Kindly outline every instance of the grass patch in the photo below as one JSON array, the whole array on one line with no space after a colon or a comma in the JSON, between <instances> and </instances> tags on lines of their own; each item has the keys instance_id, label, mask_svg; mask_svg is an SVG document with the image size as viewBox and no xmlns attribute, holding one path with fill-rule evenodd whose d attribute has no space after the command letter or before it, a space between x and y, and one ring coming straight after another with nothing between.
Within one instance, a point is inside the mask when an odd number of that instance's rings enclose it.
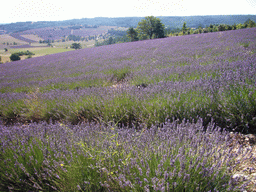
<instances>
[{"instance_id":1,"label":"grass patch","mask_svg":"<svg viewBox=\"0 0 256 192\"><path fill-rule=\"evenodd\" d=\"M128 67L123 68L114 70L113 69L109 70L103 71L104 74L108 74L112 77L110 77L110 82L115 83L119 83L123 81L125 81L125 80L129 75L131 73L131 69Z\"/></svg>"},{"instance_id":2,"label":"grass patch","mask_svg":"<svg viewBox=\"0 0 256 192\"><path fill-rule=\"evenodd\" d=\"M10 49L9 52L12 53L19 52L23 52L29 50L31 52L35 53L35 57L37 56L41 56L44 55L57 53L70 51L74 49L57 48L48 47L44 47L40 48L40 47L38 48L30 48L14 49Z\"/></svg>"}]
</instances>

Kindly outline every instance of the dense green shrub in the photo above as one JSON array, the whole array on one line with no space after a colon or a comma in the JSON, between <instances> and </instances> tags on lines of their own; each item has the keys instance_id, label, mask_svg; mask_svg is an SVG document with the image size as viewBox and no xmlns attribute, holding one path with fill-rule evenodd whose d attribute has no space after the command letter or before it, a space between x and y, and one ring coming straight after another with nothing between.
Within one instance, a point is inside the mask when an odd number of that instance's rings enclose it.
<instances>
[{"instance_id":1,"label":"dense green shrub","mask_svg":"<svg viewBox=\"0 0 256 192\"><path fill-rule=\"evenodd\" d=\"M16 53L12 54L10 57L11 61L16 61L21 59L19 55Z\"/></svg>"},{"instance_id":2,"label":"dense green shrub","mask_svg":"<svg viewBox=\"0 0 256 192\"><path fill-rule=\"evenodd\" d=\"M73 43L70 48L73 48L77 50L77 49L81 49L82 47L80 43Z\"/></svg>"}]
</instances>

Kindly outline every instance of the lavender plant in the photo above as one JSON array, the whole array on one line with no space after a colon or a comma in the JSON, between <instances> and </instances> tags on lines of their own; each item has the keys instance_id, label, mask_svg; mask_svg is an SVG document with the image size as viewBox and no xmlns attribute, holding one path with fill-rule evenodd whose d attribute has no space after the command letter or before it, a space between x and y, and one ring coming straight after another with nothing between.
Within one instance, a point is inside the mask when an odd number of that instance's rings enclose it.
<instances>
[{"instance_id":1,"label":"lavender plant","mask_svg":"<svg viewBox=\"0 0 256 192\"><path fill-rule=\"evenodd\" d=\"M182 124L166 122L161 130L154 125L149 129L143 129L127 128L119 129L114 125L103 126L98 124L67 125L61 124L34 123L27 125L18 125L10 127L1 126L0 187L1 191L22 191L26 190L39 191L144 191L237 191L243 190L246 186L246 182L239 182L232 178L231 174L237 163L235 159L242 151L232 152L229 146L233 141L228 132L223 131L210 124L205 132L201 121L196 123L190 123L183 121Z\"/></svg>"}]
</instances>

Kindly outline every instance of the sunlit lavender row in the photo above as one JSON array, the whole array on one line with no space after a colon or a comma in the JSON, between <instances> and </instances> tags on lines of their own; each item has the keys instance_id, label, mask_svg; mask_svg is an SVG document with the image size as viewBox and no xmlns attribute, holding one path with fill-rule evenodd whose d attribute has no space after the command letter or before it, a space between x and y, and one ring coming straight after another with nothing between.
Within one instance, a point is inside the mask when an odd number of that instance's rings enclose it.
<instances>
[{"instance_id":1,"label":"sunlit lavender row","mask_svg":"<svg viewBox=\"0 0 256 192\"><path fill-rule=\"evenodd\" d=\"M256 94L255 90L256 80L256 28L231 31L166 38L111 45L62 53L24 60L1 65L0 78L1 87L0 104L0 113L2 121L8 123L18 121L39 121L44 120L67 121L75 124L81 122L106 122L113 121L121 127L126 126L132 127L142 123L147 127L165 122L168 119L187 119L192 121L202 118L205 126L213 120L220 127L235 131L247 132L256 132Z\"/></svg>"},{"instance_id":2,"label":"sunlit lavender row","mask_svg":"<svg viewBox=\"0 0 256 192\"><path fill-rule=\"evenodd\" d=\"M251 150L244 151L241 146L235 153L231 145L235 143L227 131L220 132L215 126L211 125L205 130L201 121L191 124L184 121L181 124L166 122L161 129L153 125L150 129L135 130L135 127L118 129L113 125L104 126L93 124L70 125L45 123L6 127L1 125L0 130L0 191L135 191L171 191L175 192L186 191L244 191L251 181L246 179L242 180L234 176L234 172L239 164L250 157ZM255 158L250 161L255 162Z\"/></svg>"}]
</instances>

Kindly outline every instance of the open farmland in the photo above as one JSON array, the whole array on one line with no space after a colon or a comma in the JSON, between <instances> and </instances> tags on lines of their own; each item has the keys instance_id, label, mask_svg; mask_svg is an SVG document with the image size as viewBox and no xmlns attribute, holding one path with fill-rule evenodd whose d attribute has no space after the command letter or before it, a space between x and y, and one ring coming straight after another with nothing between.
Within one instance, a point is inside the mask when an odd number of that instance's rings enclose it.
<instances>
[{"instance_id":1,"label":"open farmland","mask_svg":"<svg viewBox=\"0 0 256 192\"><path fill-rule=\"evenodd\" d=\"M28 39L38 42L41 40L45 40L41 38L36 35L32 34L27 34L29 35L20 35L23 37L27 39Z\"/></svg>"},{"instance_id":2,"label":"open farmland","mask_svg":"<svg viewBox=\"0 0 256 192\"><path fill-rule=\"evenodd\" d=\"M13 44L15 42L20 45L25 44L27 44L27 42L20 40L17 39L7 34L3 34L5 35L0 35L0 44L6 43L5 44L9 43L10 45L10 43Z\"/></svg>"},{"instance_id":3,"label":"open farmland","mask_svg":"<svg viewBox=\"0 0 256 192\"><path fill-rule=\"evenodd\" d=\"M0 56L2 60L0 60L4 63L11 62L10 58L11 54L19 52L26 52L27 50L34 53L33 57L37 57L47 55L64 52L75 50L69 47L75 42L73 41L68 41L66 42L58 42L52 43L52 46L46 46L47 44L34 43L28 44L19 45L11 46L1 46L0 44ZM79 43L81 44L82 48L93 47L94 47L95 42L94 40L90 40L88 41L80 41ZM21 60L23 60L27 58L27 56L21 56ZM6 53L4 49L4 48L8 48L8 50Z\"/></svg>"},{"instance_id":4,"label":"open farmland","mask_svg":"<svg viewBox=\"0 0 256 192\"><path fill-rule=\"evenodd\" d=\"M21 34L16 33L12 33L9 35L16 39L30 43L32 43L36 42L36 41L25 37L20 35Z\"/></svg>"},{"instance_id":5,"label":"open farmland","mask_svg":"<svg viewBox=\"0 0 256 192\"><path fill-rule=\"evenodd\" d=\"M69 49L61 48L44 47L36 47L34 48L28 48L16 49L12 49L8 52L12 54L13 53L20 52L24 51L23 52L28 50L29 51L34 53L36 54L32 57L36 57L46 55L53 54L57 53L70 51L70 49ZM73 50L75 49L71 49L72 50Z\"/></svg>"},{"instance_id":6,"label":"open farmland","mask_svg":"<svg viewBox=\"0 0 256 192\"><path fill-rule=\"evenodd\" d=\"M64 27L50 27L33 29L15 33L13 33L17 36L25 36L33 34L36 35L42 39L47 40L59 40L63 39L64 35L66 37L70 35L72 35L84 37L99 35L107 33L111 28L119 28L116 26L99 26L95 28L86 28L82 27L78 29L72 29L72 27L62 26ZM32 40L35 38L29 38Z\"/></svg>"},{"instance_id":7,"label":"open farmland","mask_svg":"<svg viewBox=\"0 0 256 192\"><path fill-rule=\"evenodd\" d=\"M82 191L223 191L241 191L245 189L253 191L255 187L255 170L255 146L246 149L235 140L239 135L231 134L225 131L238 131L244 133L256 133L256 28L149 40L90 48L44 56L0 65L0 116L3 123L0 127L0 150L4 155L0 156L0 189L7 191L23 189L31 190ZM240 179L244 172L248 173L245 179ZM16 122L23 123L22 125L9 125ZM234 175L239 170L243 173Z\"/></svg>"},{"instance_id":8,"label":"open farmland","mask_svg":"<svg viewBox=\"0 0 256 192\"><path fill-rule=\"evenodd\" d=\"M22 46L16 46L16 48L10 48L6 53L4 50L0 50L0 54L3 63L11 62L10 58L11 54L19 52L24 52L29 51L35 53L33 54L36 54L31 57L36 57L53 54L57 53L71 51L75 49L69 49L58 47L54 48L56 47L40 46L33 46L27 45L29 46L24 45ZM27 59L28 56L23 55L25 56L20 56L21 58L21 60Z\"/></svg>"},{"instance_id":9,"label":"open farmland","mask_svg":"<svg viewBox=\"0 0 256 192\"><path fill-rule=\"evenodd\" d=\"M99 42L103 41L103 34L106 38L109 29L115 29L124 30L127 28L112 26L99 26L94 28L92 27L87 28L80 26L82 28L74 29L70 26L65 26L61 27L52 27L33 29L20 32L11 33L11 34L0 35L0 55L2 63L11 62L10 58L11 54L21 51L27 51L27 50L31 51L36 54L32 57L36 57L51 54L70 51L74 49L69 49L72 44L77 42L81 44L82 48L90 47L94 47L95 43L95 37ZM67 39L68 35L73 35L86 38L82 41L75 41ZM47 43L38 43L45 40L50 40L50 46L47 46ZM25 57L21 57L21 60L28 58L24 56ZM5 48L9 49L5 52Z\"/></svg>"}]
</instances>

